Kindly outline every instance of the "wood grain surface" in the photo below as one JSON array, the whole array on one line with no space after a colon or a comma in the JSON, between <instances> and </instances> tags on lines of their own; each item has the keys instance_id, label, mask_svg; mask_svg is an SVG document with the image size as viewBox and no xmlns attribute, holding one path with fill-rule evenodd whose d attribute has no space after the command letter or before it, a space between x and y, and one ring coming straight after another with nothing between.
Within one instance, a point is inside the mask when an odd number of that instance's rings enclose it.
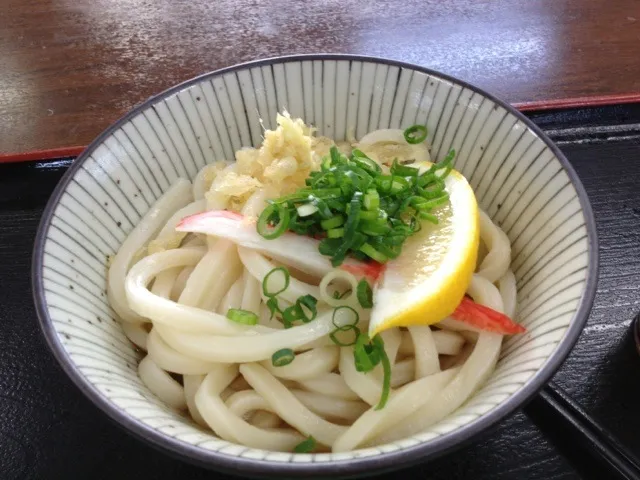
<instances>
[{"instance_id":1,"label":"wood grain surface","mask_svg":"<svg viewBox=\"0 0 640 480\"><path fill-rule=\"evenodd\" d=\"M172 85L202 73L249 60L294 53L348 53L381 56L426 66L465 79L513 103L640 93L640 63L636 60L640 39L640 3L636 0L426 0L381 1L361 0L329 0L314 2L287 0L0 0L0 155L88 144L97 134L134 105Z\"/></svg>"},{"instance_id":2,"label":"wood grain surface","mask_svg":"<svg viewBox=\"0 0 640 480\"><path fill-rule=\"evenodd\" d=\"M51 162L35 162L0 166L0 336L0 476L3 480L89 478L93 480L188 479L231 480L235 477L209 472L163 455L118 428L80 393L59 367L47 349L39 329L31 299L29 276L32 243L43 207L52 190L70 163L68 159ZM576 346L554 380L605 427L618 437L633 452L640 452L640 362L630 331L630 321L640 308L640 198L637 194L640 176L640 162L636 162L640 145L640 105L564 113L534 114L533 119L551 135L573 164L587 191L595 214L600 240L601 269L594 309ZM402 470L400 477L435 480L468 479L479 480L562 480L611 478L592 466L590 460L568 443L558 448L520 412L500 422L499 426L467 447L429 463ZM374 477L379 480L397 479L398 473Z\"/></svg>"}]
</instances>

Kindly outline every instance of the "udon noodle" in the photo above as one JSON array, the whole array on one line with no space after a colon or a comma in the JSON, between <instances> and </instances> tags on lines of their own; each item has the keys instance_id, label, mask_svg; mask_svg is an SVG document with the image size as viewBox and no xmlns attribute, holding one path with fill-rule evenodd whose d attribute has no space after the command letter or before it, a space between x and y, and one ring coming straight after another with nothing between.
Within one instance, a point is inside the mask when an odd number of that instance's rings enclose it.
<instances>
[{"instance_id":1,"label":"udon noodle","mask_svg":"<svg viewBox=\"0 0 640 480\"><path fill-rule=\"evenodd\" d=\"M369 313L358 304L354 291L338 300L333 291L351 289L357 280L347 271L335 270L325 278L223 239L175 232L175 227L182 217L212 209L229 209L256 217L264 207L266 199L300 185L332 141L314 137L302 126L311 154L308 165L300 164L300 148L288 131L266 132L263 148L239 150L236 163L217 162L200 170L193 183L179 178L133 229L113 259L108 272L108 296L128 338L146 354L137 368L142 382L169 407L187 412L195 423L227 441L255 448L289 452L311 435L318 443L316 451L343 452L396 440L421 432L459 408L487 378L495 367L503 335L481 331L448 317L436 325L388 329L381 334L391 366L391 394L384 409L375 410L382 388L382 366L367 374L355 370L352 346L340 347L330 340L333 307L346 304L358 312L360 324L366 328ZM513 317L516 306L516 285L510 265L510 244L508 238L483 211L480 215L481 248L477 268L467 292L476 302ZM281 264L289 268L292 282L281 298L288 305L307 293L318 299L318 314L315 321L286 329L271 318L261 286L266 274ZM358 145L383 164L385 155L428 162L427 147L402 149L381 131L370 133ZM239 325L224 317L230 307L259 313L259 323L254 326ZM284 347L296 351L295 360L286 366L273 367L271 355Z\"/></svg>"}]
</instances>

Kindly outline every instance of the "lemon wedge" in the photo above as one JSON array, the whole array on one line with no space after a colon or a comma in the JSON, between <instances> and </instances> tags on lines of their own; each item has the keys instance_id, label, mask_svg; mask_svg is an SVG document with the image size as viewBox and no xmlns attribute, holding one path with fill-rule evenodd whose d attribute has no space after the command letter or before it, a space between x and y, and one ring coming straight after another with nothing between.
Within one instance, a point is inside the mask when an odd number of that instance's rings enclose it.
<instances>
[{"instance_id":1,"label":"lemon wedge","mask_svg":"<svg viewBox=\"0 0 640 480\"><path fill-rule=\"evenodd\" d=\"M423 221L421 230L407 239L403 246L401 254L395 259L387 263L384 273L374 289L374 301L369 328L370 338L384 330L395 327L434 324L451 314L461 302L475 270L479 241L479 218L477 202L473 190L463 175L454 170L445 178L445 188L450 197L450 201L431 212L437 216L439 224ZM425 162L415 166L421 169L427 168L431 165Z\"/></svg>"}]
</instances>

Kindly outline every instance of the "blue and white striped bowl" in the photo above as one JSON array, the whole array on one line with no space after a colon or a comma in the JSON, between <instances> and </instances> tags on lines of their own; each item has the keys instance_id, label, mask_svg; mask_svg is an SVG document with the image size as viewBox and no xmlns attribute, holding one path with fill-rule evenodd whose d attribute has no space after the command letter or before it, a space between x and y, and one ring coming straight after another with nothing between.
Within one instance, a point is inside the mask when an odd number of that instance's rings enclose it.
<instances>
[{"instance_id":1,"label":"blue and white striped bowl","mask_svg":"<svg viewBox=\"0 0 640 480\"><path fill-rule=\"evenodd\" d=\"M347 475L402 466L435 456L471 438L518 408L550 379L574 345L586 321L594 297L597 275L597 242L593 216L585 191L566 158L537 127L513 108L471 85L417 66L373 58L333 55L310 55L263 60L220 70L183 83L140 105L101 134L74 163L56 189L43 216L34 250L33 285L36 307L46 339L62 367L87 396L117 422L154 445L201 465L248 474L271 476ZM179 176L192 179L201 167L215 159L233 159L235 149L261 143L261 117L268 129L274 127L276 112L285 109L319 128L319 133L342 141L348 128L355 128L356 137L379 128L399 128L418 123L427 125L434 158L439 159L452 147L458 152L456 167L469 179L484 210L506 231L513 245L512 265L518 283L518 320L527 327L527 334L507 340L493 376L462 408L421 434L390 444L343 454L286 454L241 447L221 440L164 406L143 386L136 373L137 354L117 324L105 294L106 261L162 192Z\"/></svg>"}]
</instances>

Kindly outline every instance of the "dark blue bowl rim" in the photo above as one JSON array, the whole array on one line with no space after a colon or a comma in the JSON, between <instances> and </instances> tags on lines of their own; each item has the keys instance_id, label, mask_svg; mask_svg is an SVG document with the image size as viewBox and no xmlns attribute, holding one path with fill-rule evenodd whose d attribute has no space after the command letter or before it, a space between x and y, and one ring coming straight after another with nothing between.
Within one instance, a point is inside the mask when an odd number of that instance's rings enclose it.
<instances>
[{"instance_id":1,"label":"dark blue bowl rim","mask_svg":"<svg viewBox=\"0 0 640 480\"><path fill-rule=\"evenodd\" d=\"M113 420L131 433L172 456L208 468L238 474L269 477L298 476L353 476L407 467L413 464L435 458L464 445L522 406L540 390L560 367L577 341L585 325L595 297L598 274L598 242L595 221L587 194L573 167L555 144L531 121L515 108L492 95L466 82L430 69L400 61L375 57L346 54L307 54L276 57L243 63L200 75L170 88L138 105L101 133L77 158L56 187L45 208L38 229L34 246L32 264L32 288L35 305L41 328L47 343L66 373L87 397ZM464 87L484 96L502 107L521 121L544 142L559 160L577 192L586 224L589 246L589 261L586 284L576 312L566 333L545 363L521 389L491 411L457 430L420 444L397 451L364 457L333 461L312 463L276 462L246 458L196 447L159 432L128 415L109 401L82 374L66 352L56 332L46 304L42 272L45 241L55 208L75 173L99 145L110 135L133 117L155 103L197 83L224 74L259 66L315 60L336 60L378 63L418 71Z\"/></svg>"}]
</instances>

